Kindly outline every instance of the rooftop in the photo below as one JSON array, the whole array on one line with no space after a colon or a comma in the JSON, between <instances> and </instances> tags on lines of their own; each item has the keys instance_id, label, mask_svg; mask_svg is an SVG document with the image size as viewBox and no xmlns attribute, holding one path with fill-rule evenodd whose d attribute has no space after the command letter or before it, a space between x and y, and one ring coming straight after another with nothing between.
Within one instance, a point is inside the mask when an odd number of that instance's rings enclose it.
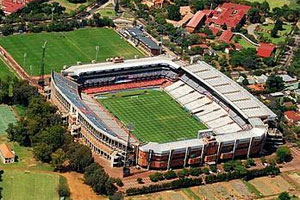
<instances>
[{"instance_id":1,"label":"rooftop","mask_svg":"<svg viewBox=\"0 0 300 200\"><path fill-rule=\"evenodd\" d=\"M274 44L268 43L260 43L260 46L258 47L257 54L258 56L266 58L271 57L272 54L276 47Z\"/></svg>"},{"instance_id":2,"label":"rooftop","mask_svg":"<svg viewBox=\"0 0 300 200\"><path fill-rule=\"evenodd\" d=\"M225 42L226 43L230 43L231 38L232 40L233 34L231 31L232 30L225 30L225 32L224 30L218 40L221 41Z\"/></svg>"},{"instance_id":3,"label":"rooftop","mask_svg":"<svg viewBox=\"0 0 300 200\"><path fill-rule=\"evenodd\" d=\"M0 147L1 154L2 154L4 158L14 158L15 156L11 149L10 148L7 144L1 144Z\"/></svg>"},{"instance_id":4,"label":"rooftop","mask_svg":"<svg viewBox=\"0 0 300 200\"><path fill-rule=\"evenodd\" d=\"M300 113L299 113L295 111L287 111L285 112L284 113L285 117L289 119L295 121L293 122L300 121Z\"/></svg>"}]
</instances>

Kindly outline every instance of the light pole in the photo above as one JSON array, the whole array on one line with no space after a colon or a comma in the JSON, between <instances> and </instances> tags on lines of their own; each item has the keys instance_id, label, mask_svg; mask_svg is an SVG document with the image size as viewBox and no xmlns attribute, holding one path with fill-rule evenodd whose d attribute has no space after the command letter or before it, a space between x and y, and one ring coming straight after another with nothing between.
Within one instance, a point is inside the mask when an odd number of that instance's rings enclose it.
<instances>
[{"instance_id":1,"label":"light pole","mask_svg":"<svg viewBox=\"0 0 300 200\"><path fill-rule=\"evenodd\" d=\"M99 49L99 46L94 47L96 48L96 52L95 61L97 61Z\"/></svg>"},{"instance_id":2,"label":"light pole","mask_svg":"<svg viewBox=\"0 0 300 200\"><path fill-rule=\"evenodd\" d=\"M51 21L53 21L53 15L55 8L56 7L52 7L51 10Z\"/></svg>"},{"instance_id":3,"label":"light pole","mask_svg":"<svg viewBox=\"0 0 300 200\"><path fill-rule=\"evenodd\" d=\"M26 61L27 53L25 51L23 59L23 66L25 69Z\"/></svg>"},{"instance_id":4,"label":"light pole","mask_svg":"<svg viewBox=\"0 0 300 200\"><path fill-rule=\"evenodd\" d=\"M32 76L32 65L29 66L30 70L30 76Z\"/></svg>"}]
</instances>

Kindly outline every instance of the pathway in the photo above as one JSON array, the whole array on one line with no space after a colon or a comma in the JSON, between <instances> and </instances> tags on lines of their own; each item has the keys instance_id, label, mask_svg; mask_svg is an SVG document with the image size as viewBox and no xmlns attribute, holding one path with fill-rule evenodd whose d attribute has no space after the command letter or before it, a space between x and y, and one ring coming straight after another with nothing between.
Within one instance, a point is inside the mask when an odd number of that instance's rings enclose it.
<instances>
[{"instance_id":1,"label":"pathway","mask_svg":"<svg viewBox=\"0 0 300 200\"><path fill-rule=\"evenodd\" d=\"M257 34L256 36L255 31L256 27L260 24L258 23L254 24L252 24L247 27L247 30L249 35L253 35L256 40L257 38Z\"/></svg>"}]
</instances>

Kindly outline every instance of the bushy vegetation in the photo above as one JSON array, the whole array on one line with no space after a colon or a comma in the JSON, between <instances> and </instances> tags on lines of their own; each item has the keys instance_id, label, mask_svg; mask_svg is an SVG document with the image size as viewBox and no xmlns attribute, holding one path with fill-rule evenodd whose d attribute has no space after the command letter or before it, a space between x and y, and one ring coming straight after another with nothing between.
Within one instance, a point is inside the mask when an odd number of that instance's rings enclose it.
<instances>
[{"instance_id":1,"label":"bushy vegetation","mask_svg":"<svg viewBox=\"0 0 300 200\"><path fill-rule=\"evenodd\" d=\"M282 146L278 148L276 152L276 162L280 163L290 161L292 158L291 150L287 147L286 146Z\"/></svg>"},{"instance_id":2,"label":"bushy vegetation","mask_svg":"<svg viewBox=\"0 0 300 200\"><path fill-rule=\"evenodd\" d=\"M244 178L246 180L250 180L254 178L269 175L278 175L280 172L279 168L273 165L271 165L262 169L248 170L247 169L243 170L236 169L232 171L223 173L214 174L206 175L204 181L202 177L192 178L183 177L167 183L157 184L153 185L145 186L141 188L130 188L126 190L126 194L130 196L131 195L136 195L149 193L172 189L172 190L180 188L184 188L193 186L197 186L201 185L205 183L213 183L223 181L227 181L240 178Z\"/></svg>"}]
</instances>

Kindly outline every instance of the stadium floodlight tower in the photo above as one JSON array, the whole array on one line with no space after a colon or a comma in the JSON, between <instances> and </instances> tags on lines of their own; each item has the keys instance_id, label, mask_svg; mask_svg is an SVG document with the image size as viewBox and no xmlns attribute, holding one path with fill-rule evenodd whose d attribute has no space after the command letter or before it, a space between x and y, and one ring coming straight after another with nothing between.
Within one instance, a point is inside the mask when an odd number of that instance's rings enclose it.
<instances>
[{"instance_id":1,"label":"stadium floodlight tower","mask_svg":"<svg viewBox=\"0 0 300 200\"><path fill-rule=\"evenodd\" d=\"M128 156L128 152L130 144L130 133L132 133L133 132L135 128L134 124L130 122L127 126L127 127L129 131L128 137L127 140L127 144L125 150L124 162L123 171L123 177L126 177L130 175L130 172Z\"/></svg>"},{"instance_id":2,"label":"stadium floodlight tower","mask_svg":"<svg viewBox=\"0 0 300 200\"><path fill-rule=\"evenodd\" d=\"M45 41L44 45L42 47L42 52L41 67L40 78L38 82L39 85L43 87L44 87L45 83L44 77L45 73L45 53L47 41Z\"/></svg>"}]
</instances>

